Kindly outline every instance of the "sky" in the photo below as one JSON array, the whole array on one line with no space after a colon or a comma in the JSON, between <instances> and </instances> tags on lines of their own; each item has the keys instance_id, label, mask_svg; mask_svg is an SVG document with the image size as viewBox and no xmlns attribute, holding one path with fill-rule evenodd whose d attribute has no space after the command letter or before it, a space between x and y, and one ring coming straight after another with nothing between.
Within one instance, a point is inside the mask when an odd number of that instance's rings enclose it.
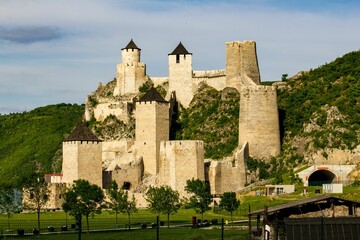
<instances>
[{"instance_id":1,"label":"sky","mask_svg":"<svg viewBox=\"0 0 360 240\"><path fill-rule=\"evenodd\" d=\"M132 38L141 50L141 62L145 63L147 74L154 77L168 76L168 54L172 52L180 41L193 55L193 70L212 70L225 68L225 42L252 40L256 42L259 66L262 81L279 80L283 74L293 75L300 71L306 71L332 61L348 52L360 50L360 0L278 0L96 0L0 0L0 114L28 111L45 105L61 103L84 103L87 95L94 91L101 81L104 85L115 77L117 64L121 63L121 51Z\"/></svg>"}]
</instances>

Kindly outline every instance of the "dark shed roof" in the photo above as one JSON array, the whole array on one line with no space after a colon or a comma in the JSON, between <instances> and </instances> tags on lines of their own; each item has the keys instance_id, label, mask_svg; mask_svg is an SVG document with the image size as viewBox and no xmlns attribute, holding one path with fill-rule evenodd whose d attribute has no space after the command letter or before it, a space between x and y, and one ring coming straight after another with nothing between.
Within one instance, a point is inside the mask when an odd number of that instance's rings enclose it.
<instances>
[{"instance_id":1,"label":"dark shed roof","mask_svg":"<svg viewBox=\"0 0 360 240\"><path fill-rule=\"evenodd\" d=\"M284 211L289 211L289 209L302 207L313 204L317 204L324 201L330 201L334 202L335 205L345 205L354 204L358 206L356 207L360 207L360 202L333 197L326 195L322 195L315 197L301 200L283 204L277 206L269 207L266 210L264 209L257 210L249 213L249 215L259 214L262 215L266 212L267 214L272 213Z\"/></svg>"},{"instance_id":2,"label":"dark shed roof","mask_svg":"<svg viewBox=\"0 0 360 240\"><path fill-rule=\"evenodd\" d=\"M175 55L188 54L192 54L188 52L181 42L180 42L176 48L175 48L173 52L168 55Z\"/></svg>"},{"instance_id":3,"label":"dark shed roof","mask_svg":"<svg viewBox=\"0 0 360 240\"><path fill-rule=\"evenodd\" d=\"M163 102L167 103L168 101L165 100L158 92L154 87L151 87L145 94L145 95L140 98L137 102L143 102L150 101Z\"/></svg>"},{"instance_id":4,"label":"dark shed roof","mask_svg":"<svg viewBox=\"0 0 360 240\"><path fill-rule=\"evenodd\" d=\"M98 139L95 135L84 123L85 122L79 122L75 128L71 133L64 141L64 142L71 141L91 141L100 142L103 140Z\"/></svg>"},{"instance_id":5,"label":"dark shed roof","mask_svg":"<svg viewBox=\"0 0 360 240\"><path fill-rule=\"evenodd\" d=\"M126 49L136 49L141 50L141 49L137 47L138 46L134 43L133 39L131 39L127 46L121 50Z\"/></svg>"}]
</instances>

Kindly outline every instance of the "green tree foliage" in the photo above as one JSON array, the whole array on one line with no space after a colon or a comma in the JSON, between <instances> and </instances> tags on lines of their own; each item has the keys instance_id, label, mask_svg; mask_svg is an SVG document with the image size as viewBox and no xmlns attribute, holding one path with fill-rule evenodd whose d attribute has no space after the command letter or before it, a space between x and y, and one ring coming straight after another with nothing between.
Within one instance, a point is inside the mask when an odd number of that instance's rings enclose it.
<instances>
[{"instance_id":1,"label":"green tree foliage","mask_svg":"<svg viewBox=\"0 0 360 240\"><path fill-rule=\"evenodd\" d=\"M25 196L26 202L25 200L24 208L26 209L35 210L37 213L38 227L39 232L40 230L40 213L41 211L49 200L50 195L50 191L48 187L48 183L45 180L42 174L38 173L33 173L25 180L23 188L23 193Z\"/></svg>"},{"instance_id":2,"label":"green tree foliage","mask_svg":"<svg viewBox=\"0 0 360 240\"><path fill-rule=\"evenodd\" d=\"M320 133L316 136L312 133L315 140L315 147L322 148L327 146L332 147L337 147L343 144L348 148L352 149L360 144L360 140L356 135L360 130L360 51L355 51L338 58L334 61L296 77L288 79L287 83L290 88L280 89L278 95L280 111L283 112L282 117L284 131L292 137L298 134L301 134L304 124L309 122L314 113L318 113L319 117L316 122L319 126L323 127L326 122L326 116L321 107L327 105L337 107L341 114L346 117L346 121L340 121L334 122L332 128ZM330 142L326 142L327 137L336 134L334 140ZM344 131L331 132L334 128L345 129Z\"/></svg>"},{"instance_id":3,"label":"green tree foliage","mask_svg":"<svg viewBox=\"0 0 360 240\"><path fill-rule=\"evenodd\" d=\"M212 196L210 193L210 187L208 182L202 181L198 179L190 179L192 180L187 180L186 184L185 189L187 192L192 194L192 195L189 200L188 205L189 207L195 209L196 213L200 213L202 216L202 221L203 219L203 215L206 211L211 210L210 205L212 201Z\"/></svg>"},{"instance_id":4,"label":"green tree foliage","mask_svg":"<svg viewBox=\"0 0 360 240\"><path fill-rule=\"evenodd\" d=\"M85 216L87 224L87 229L89 232L89 223L88 219L90 214L93 216L95 214L101 214L102 204L104 200L104 195L102 190L98 185L92 184L86 180L80 179L75 181L73 186L65 193L64 198L64 202L62 206L64 210L68 212L73 216L77 218L81 218L81 216Z\"/></svg>"},{"instance_id":5,"label":"green tree foliage","mask_svg":"<svg viewBox=\"0 0 360 240\"><path fill-rule=\"evenodd\" d=\"M167 186L162 186L158 187L150 187L146 193L146 199L149 204L149 206L150 210L158 214L166 214L167 216L168 228L169 224L170 214L175 214L181 206L181 200L180 202L179 192L172 189L171 187Z\"/></svg>"},{"instance_id":6,"label":"green tree foliage","mask_svg":"<svg viewBox=\"0 0 360 240\"><path fill-rule=\"evenodd\" d=\"M0 115L0 186L4 186L21 187L24 180L30 176L36 169L36 164L41 164L42 170L47 173L57 173L61 171L62 142L75 126L82 118L84 111L84 105L59 104L38 108L28 112L5 115Z\"/></svg>"},{"instance_id":7,"label":"green tree foliage","mask_svg":"<svg viewBox=\"0 0 360 240\"><path fill-rule=\"evenodd\" d=\"M21 209L21 203L19 203L19 199L16 198L17 194L16 190L12 188L2 188L4 189L0 189L0 213L5 214L6 214L7 218L8 225L8 229L10 229L10 220L13 215L15 212L19 212Z\"/></svg>"},{"instance_id":8,"label":"green tree foliage","mask_svg":"<svg viewBox=\"0 0 360 240\"><path fill-rule=\"evenodd\" d=\"M118 185L115 180L113 180L110 185L109 189L106 190L109 200L107 203L107 205L112 211L116 216L116 223L118 226L118 214L122 212L123 213L127 213L128 215L128 220L129 230L130 228L130 214L137 211L135 199L129 200L128 196L128 192L118 187Z\"/></svg>"},{"instance_id":9,"label":"green tree foliage","mask_svg":"<svg viewBox=\"0 0 360 240\"><path fill-rule=\"evenodd\" d=\"M226 192L222 195L221 196L220 204L219 206L223 208L231 214L231 221L233 221L233 212L239 208L240 204L240 199L239 201L236 197L236 193L234 192Z\"/></svg>"},{"instance_id":10,"label":"green tree foliage","mask_svg":"<svg viewBox=\"0 0 360 240\"><path fill-rule=\"evenodd\" d=\"M136 202L134 194L130 200L128 194L128 193L129 192L125 191L124 200L123 198L123 203L124 203L121 210L122 213L126 213L128 217L128 229L132 228L131 227L130 223L131 223L130 219L131 213L134 213L138 211L137 207L136 206Z\"/></svg>"}]
</instances>

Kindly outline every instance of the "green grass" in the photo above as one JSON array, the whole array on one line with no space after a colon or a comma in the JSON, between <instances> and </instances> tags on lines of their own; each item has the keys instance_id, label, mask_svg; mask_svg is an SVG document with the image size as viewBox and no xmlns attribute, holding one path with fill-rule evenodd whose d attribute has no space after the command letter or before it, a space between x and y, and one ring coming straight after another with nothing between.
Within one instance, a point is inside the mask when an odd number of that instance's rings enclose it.
<instances>
[{"instance_id":1,"label":"green grass","mask_svg":"<svg viewBox=\"0 0 360 240\"><path fill-rule=\"evenodd\" d=\"M201 229L181 228L171 229L163 228L159 228L159 239L164 240L200 240L204 239L209 240L221 239L221 229ZM115 239L120 240L152 240L156 239L156 229L140 229L142 230L122 231L112 232L90 233L84 233L81 235L81 239L86 240L96 240L100 239L105 240L111 240ZM50 234L34 236L26 236L19 239L39 239L64 240L62 239L70 240L74 240L78 239L77 233L73 233L69 234ZM231 229L225 229L224 234L224 239L230 240L235 239L239 240L243 239L247 239L247 230ZM11 239L10 237L5 239Z\"/></svg>"}]
</instances>

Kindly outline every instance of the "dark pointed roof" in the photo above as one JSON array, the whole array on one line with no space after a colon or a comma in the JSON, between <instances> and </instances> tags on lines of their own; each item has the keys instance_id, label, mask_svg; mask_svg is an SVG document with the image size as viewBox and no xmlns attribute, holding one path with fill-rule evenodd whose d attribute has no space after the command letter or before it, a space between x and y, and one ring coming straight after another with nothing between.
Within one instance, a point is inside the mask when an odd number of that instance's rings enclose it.
<instances>
[{"instance_id":1,"label":"dark pointed roof","mask_svg":"<svg viewBox=\"0 0 360 240\"><path fill-rule=\"evenodd\" d=\"M137 101L139 102L154 101L159 102L163 102L167 103L168 101L165 100L154 87L152 87Z\"/></svg>"},{"instance_id":2,"label":"dark pointed roof","mask_svg":"<svg viewBox=\"0 0 360 240\"><path fill-rule=\"evenodd\" d=\"M175 55L188 54L192 54L188 52L181 42L180 42L176 48L175 48L173 52L168 55Z\"/></svg>"},{"instance_id":3,"label":"dark pointed roof","mask_svg":"<svg viewBox=\"0 0 360 240\"><path fill-rule=\"evenodd\" d=\"M71 141L94 141L99 142L103 140L98 139L95 135L84 123L85 122L79 122L75 128L70 134L64 141L64 142Z\"/></svg>"},{"instance_id":4,"label":"dark pointed roof","mask_svg":"<svg viewBox=\"0 0 360 240\"><path fill-rule=\"evenodd\" d=\"M133 39L131 39L127 46L121 50L126 49L136 49L141 50L141 49L137 47L138 46L134 43Z\"/></svg>"}]
</instances>

